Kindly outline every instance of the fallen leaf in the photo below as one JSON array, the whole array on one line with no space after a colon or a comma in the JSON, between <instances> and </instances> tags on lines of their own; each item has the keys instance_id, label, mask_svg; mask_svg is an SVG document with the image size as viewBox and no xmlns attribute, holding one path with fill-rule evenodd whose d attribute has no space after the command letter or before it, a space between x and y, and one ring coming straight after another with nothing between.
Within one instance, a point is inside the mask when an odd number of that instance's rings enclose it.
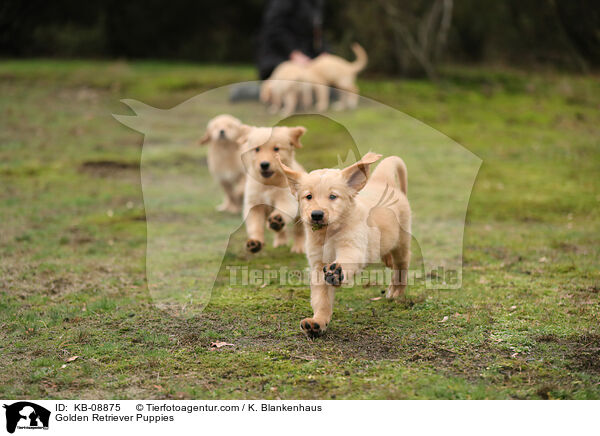
<instances>
[{"instance_id":1,"label":"fallen leaf","mask_svg":"<svg viewBox=\"0 0 600 436\"><path fill-rule=\"evenodd\" d=\"M510 307L511 312L512 311L517 309L517 307L518 306L514 305Z\"/></svg>"},{"instance_id":2,"label":"fallen leaf","mask_svg":"<svg viewBox=\"0 0 600 436\"><path fill-rule=\"evenodd\" d=\"M370 298L371 301L376 301L382 299L382 297L373 297L375 298Z\"/></svg>"},{"instance_id":3,"label":"fallen leaf","mask_svg":"<svg viewBox=\"0 0 600 436\"><path fill-rule=\"evenodd\" d=\"M541 257L539 260L540 263L544 263L547 262L547 258L544 256L545 257Z\"/></svg>"},{"instance_id":4,"label":"fallen leaf","mask_svg":"<svg viewBox=\"0 0 600 436\"><path fill-rule=\"evenodd\" d=\"M442 320L438 322L442 323L446 322L449 318L448 316L444 316Z\"/></svg>"},{"instance_id":5,"label":"fallen leaf","mask_svg":"<svg viewBox=\"0 0 600 436\"><path fill-rule=\"evenodd\" d=\"M154 388L158 390L162 390L163 388L162 386L158 385L153 385Z\"/></svg>"},{"instance_id":6,"label":"fallen leaf","mask_svg":"<svg viewBox=\"0 0 600 436\"><path fill-rule=\"evenodd\" d=\"M72 362L78 359L80 357L78 356L72 356L68 358L64 361L68 363L71 362Z\"/></svg>"},{"instance_id":7,"label":"fallen leaf","mask_svg":"<svg viewBox=\"0 0 600 436\"><path fill-rule=\"evenodd\" d=\"M215 341L217 342L212 342L210 345L211 348L220 348L224 346L234 346L234 344L220 341Z\"/></svg>"},{"instance_id":8,"label":"fallen leaf","mask_svg":"<svg viewBox=\"0 0 600 436\"><path fill-rule=\"evenodd\" d=\"M66 363L65 365L64 363L61 367L61 369L63 369L67 367Z\"/></svg>"}]
</instances>

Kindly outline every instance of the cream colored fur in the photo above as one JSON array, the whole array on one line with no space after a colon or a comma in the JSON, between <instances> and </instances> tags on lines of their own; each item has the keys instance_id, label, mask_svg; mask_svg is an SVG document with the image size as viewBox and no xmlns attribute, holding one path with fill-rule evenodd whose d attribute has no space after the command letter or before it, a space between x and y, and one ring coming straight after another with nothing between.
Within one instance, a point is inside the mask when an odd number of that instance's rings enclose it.
<instances>
[{"instance_id":1,"label":"cream colored fur","mask_svg":"<svg viewBox=\"0 0 600 436\"><path fill-rule=\"evenodd\" d=\"M287 244L289 234L293 234L293 241L292 252L300 253L304 252L304 230L298 220L298 204L296 198L291 194L287 185L287 180L280 167L279 160L283 162L289 167L297 171L303 171L302 167L296 162L294 157L295 149L301 147L300 138L307 130L303 127L273 127L275 128L245 126L245 134L239 139L243 152L242 159L247 171L245 189L243 213L246 225L248 239L246 245L248 252L259 252L264 244L264 231L266 223L275 232L274 247ZM268 164L268 171L264 171L260 164Z\"/></svg>"},{"instance_id":2,"label":"cream colored fur","mask_svg":"<svg viewBox=\"0 0 600 436\"><path fill-rule=\"evenodd\" d=\"M240 147L237 140L242 132L242 122L229 114L224 114L211 119L208 124L206 132L200 140L200 144L208 144L207 162L209 170L214 179L222 185L225 195L223 202L216 208L220 211L227 211L233 213L239 213L242 207L245 182L245 171L241 159Z\"/></svg>"},{"instance_id":3,"label":"cream colored fur","mask_svg":"<svg viewBox=\"0 0 600 436\"><path fill-rule=\"evenodd\" d=\"M264 81L261 88L260 99L263 103L270 105L269 110L272 113L279 113L285 117L292 115L296 111L300 97L305 110L313 106L313 89L316 95L316 106L319 111L323 111L327 109L329 94L329 90L324 80L310 69L306 67L290 61L287 61L282 63L276 68L268 79Z\"/></svg>"},{"instance_id":4,"label":"cream colored fur","mask_svg":"<svg viewBox=\"0 0 600 436\"><path fill-rule=\"evenodd\" d=\"M350 62L338 56L327 53L323 53L310 62L308 68L314 75L320 77L327 85L335 87L347 92L342 93L340 100L334 108L336 109L355 108L358 102L358 94L359 90L356 84L356 75L365 68L368 61L368 57L366 52L359 44L353 43L352 48L356 57L355 61Z\"/></svg>"},{"instance_id":5,"label":"cream colored fur","mask_svg":"<svg viewBox=\"0 0 600 436\"><path fill-rule=\"evenodd\" d=\"M394 156L383 159L369 179L369 165L380 159L382 155L367 153L360 161L342 170L334 169L325 169L313 171L309 174L287 166L282 161L281 166L287 178L291 191L299 201L301 218L306 232L306 253L311 271L311 303L314 312L313 317L302 319L301 327L311 338L325 332L332 317L335 289L342 284L352 280L356 274L368 264L382 262L392 270L392 280L387 290L386 298L397 298L402 296L405 290L410 257L410 239L411 215L407 196L407 171L404 162L398 157ZM312 217L319 211L323 212L323 219L316 223Z\"/></svg>"}]
</instances>

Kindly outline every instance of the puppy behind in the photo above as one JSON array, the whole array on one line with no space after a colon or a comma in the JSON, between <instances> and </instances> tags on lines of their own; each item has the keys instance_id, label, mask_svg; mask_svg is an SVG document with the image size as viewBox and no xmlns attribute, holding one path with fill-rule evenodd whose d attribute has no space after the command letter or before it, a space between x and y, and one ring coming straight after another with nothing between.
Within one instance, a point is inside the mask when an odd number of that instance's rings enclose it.
<instances>
[{"instance_id":1,"label":"puppy behind","mask_svg":"<svg viewBox=\"0 0 600 436\"><path fill-rule=\"evenodd\" d=\"M356 84L356 75L365 68L368 61L368 57L366 51L357 43L353 43L352 49L356 57L355 61L350 62L340 57L327 53L323 53L310 62L308 68L315 75L321 77L326 84L349 92L350 94L344 93L337 107L338 109L351 108L356 108L358 101L358 94L359 90Z\"/></svg>"},{"instance_id":2,"label":"puppy behind","mask_svg":"<svg viewBox=\"0 0 600 436\"><path fill-rule=\"evenodd\" d=\"M399 157L391 156L382 161L369 180L369 165L380 159L382 155L367 153L360 161L342 170L324 169L313 171L308 174L289 167L282 161L281 166L288 180L290 190L300 202L300 216L306 231L306 251L311 271L311 299L314 315L301 321L301 326L307 335L314 337L324 333L331 319L333 307L335 288L340 286L344 280L352 279L366 264L381 261L392 270L392 280L387 290L386 298L396 298L402 296L406 287L406 276L410 262L411 218L407 196L407 172L405 164Z\"/></svg>"},{"instance_id":3,"label":"puppy behind","mask_svg":"<svg viewBox=\"0 0 600 436\"><path fill-rule=\"evenodd\" d=\"M293 234L294 240L291 252L302 253L304 249L304 231L302 225L297 222L298 204L296 198L290 193L286 178L279 165L280 161L296 171L304 171L294 158L295 149L301 147L300 138L305 132L305 127L246 127L246 132L238 141L242 146L242 159L247 170L244 198L243 213L245 220L248 237L246 245L248 251L255 253L261 250L264 243L264 231L266 222L272 230L276 232L274 243L275 247L286 244L288 232Z\"/></svg>"},{"instance_id":4,"label":"puppy behind","mask_svg":"<svg viewBox=\"0 0 600 436\"><path fill-rule=\"evenodd\" d=\"M299 97L301 97L304 109L310 108L313 103L313 90L315 91L317 99L317 110L322 111L327 109L329 94L329 90L324 79L307 67L299 65L290 61L287 61L280 64L273 72L269 78L262 84L260 96L260 100L266 104L270 104L269 112L274 113L280 112L282 116L287 117L294 113L298 105Z\"/></svg>"},{"instance_id":5,"label":"puppy behind","mask_svg":"<svg viewBox=\"0 0 600 436\"><path fill-rule=\"evenodd\" d=\"M224 114L211 119L208 124L206 132L199 142L203 144L209 144L207 158L209 170L214 179L220 183L225 193L225 197L222 203L216 210L236 213L240 212L243 202L243 197L245 182L245 173L241 158L240 148L237 140L243 132L241 121L230 115Z\"/></svg>"}]
</instances>

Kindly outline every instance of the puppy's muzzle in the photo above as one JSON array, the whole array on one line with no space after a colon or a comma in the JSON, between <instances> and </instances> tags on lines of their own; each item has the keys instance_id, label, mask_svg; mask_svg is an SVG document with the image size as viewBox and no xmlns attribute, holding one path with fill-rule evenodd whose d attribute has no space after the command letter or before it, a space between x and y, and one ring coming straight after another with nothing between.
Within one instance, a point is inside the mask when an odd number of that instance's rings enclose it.
<instances>
[{"instance_id":1,"label":"puppy's muzzle","mask_svg":"<svg viewBox=\"0 0 600 436\"><path fill-rule=\"evenodd\" d=\"M324 213L322 210L315 210L311 212L311 220L315 223L322 223L325 214Z\"/></svg>"},{"instance_id":2,"label":"puppy's muzzle","mask_svg":"<svg viewBox=\"0 0 600 436\"><path fill-rule=\"evenodd\" d=\"M270 170L270 163L266 161L264 161L260 163L260 172L263 177L267 178L273 175L274 171Z\"/></svg>"},{"instance_id":3,"label":"puppy's muzzle","mask_svg":"<svg viewBox=\"0 0 600 436\"><path fill-rule=\"evenodd\" d=\"M224 139L226 138L225 131L226 130L221 129L219 132L219 137L220 139Z\"/></svg>"}]
</instances>

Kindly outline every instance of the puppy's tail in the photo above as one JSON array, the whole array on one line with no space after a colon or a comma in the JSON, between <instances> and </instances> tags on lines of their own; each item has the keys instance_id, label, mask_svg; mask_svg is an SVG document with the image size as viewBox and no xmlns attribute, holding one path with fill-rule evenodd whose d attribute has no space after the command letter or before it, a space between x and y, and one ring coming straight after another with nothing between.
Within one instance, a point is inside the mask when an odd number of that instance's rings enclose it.
<instances>
[{"instance_id":1,"label":"puppy's tail","mask_svg":"<svg viewBox=\"0 0 600 436\"><path fill-rule=\"evenodd\" d=\"M356 73L362 71L366 66L368 61L368 57L366 52L362 46L358 43L354 43L351 47L356 57L355 61L352 64Z\"/></svg>"},{"instance_id":2,"label":"puppy's tail","mask_svg":"<svg viewBox=\"0 0 600 436\"><path fill-rule=\"evenodd\" d=\"M268 79L262 83L262 84L259 97L260 101L264 103L268 103L270 101L271 97L271 87Z\"/></svg>"},{"instance_id":3,"label":"puppy's tail","mask_svg":"<svg viewBox=\"0 0 600 436\"><path fill-rule=\"evenodd\" d=\"M396 174L398 177L398 186L405 195L407 194L407 168L404 162L400 157L395 156L391 156L382 160L373 173L370 180L380 183L392 186L396 185Z\"/></svg>"},{"instance_id":4,"label":"puppy's tail","mask_svg":"<svg viewBox=\"0 0 600 436\"><path fill-rule=\"evenodd\" d=\"M401 191L406 195L408 187L408 181L407 168L404 162L401 158L396 156L393 156L389 158L393 159L398 177L399 182Z\"/></svg>"}]
</instances>

